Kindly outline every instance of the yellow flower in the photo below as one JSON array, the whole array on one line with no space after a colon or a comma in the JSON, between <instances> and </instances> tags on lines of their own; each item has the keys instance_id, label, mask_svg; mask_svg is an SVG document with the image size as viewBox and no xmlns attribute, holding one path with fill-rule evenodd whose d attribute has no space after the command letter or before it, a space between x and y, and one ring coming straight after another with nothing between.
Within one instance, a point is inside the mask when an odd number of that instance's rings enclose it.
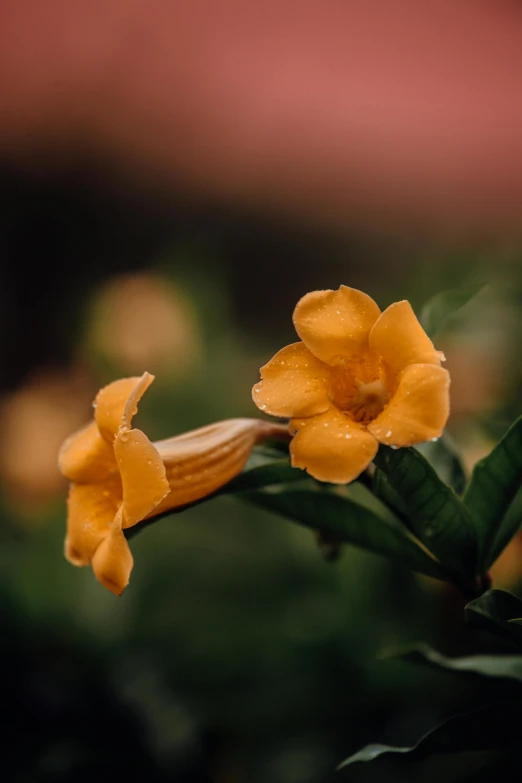
<instances>
[{"instance_id":1,"label":"yellow flower","mask_svg":"<svg viewBox=\"0 0 522 783\"><path fill-rule=\"evenodd\" d=\"M449 373L439 365L445 357L434 348L407 301L396 302L382 312L368 295L343 285L337 291L318 291L307 294L298 302L293 315L294 326L302 341L283 348L261 370L262 381L253 387L253 399L258 408L274 416L291 418L290 431L294 436L290 448L293 466L302 468L319 480L335 483L347 483L355 479L372 461L380 443L401 448L441 436L449 414Z\"/></svg>"},{"instance_id":2,"label":"yellow flower","mask_svg":"<svg viewBox=\"0 0 522 783\"><path fill-rule=\"evenodd\" d=\"M280 435L287 430L256 419L234 419L222 421L169 439L152 443L142 431L131 426L140 399L155 377L145 372L141 377L126 378L111 383L99 392L94 403L95 420L66 440L59 453L59 466L62 473L71 483L68 500L68 513L65 555L70 562L78 566L92 565L96 577L108 590L120 595L128 583L134 560L122 529L131 527L143 520L202 499L227 483L242 470L253 446L263 438Z\"/></svg>"}]
</instances>

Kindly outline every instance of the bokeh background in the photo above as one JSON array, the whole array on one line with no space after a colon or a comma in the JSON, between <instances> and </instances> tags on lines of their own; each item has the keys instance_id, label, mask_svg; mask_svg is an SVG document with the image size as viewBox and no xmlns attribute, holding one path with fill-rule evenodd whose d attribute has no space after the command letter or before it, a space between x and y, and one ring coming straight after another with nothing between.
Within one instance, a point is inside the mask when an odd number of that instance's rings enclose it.
<instances>
[{"instance_id":1,"label":"bokeh background","mask_svg":"<svg viewBox=\"0 0 522 783\"><path fill-rule=\"evenodd\" d=\"M149 370L157 378L140 407L140 426L157 439L226 417L259 415L249 396L261 365L294 337L291 316L296 301L307 291L346 284L369 292L382 307L406 297L417 311L430 296L444 289L483 282L487 286L438 337L453 377L450 433L461 448L468 470L521 411L522 259L522 7L515 2L268 2L93 0L88 4L5 0L0 9L0 390L0 603L1 609L2 779L16 782L112 780L139 775L145 780L208 783L312 783L350 776L335 772L336 765L368 740L409 744L439 719L488 699L487 688L385 661L386 650L421 639L450 654L504 647L461 626L464 601L454 590L348 546L336 563L326 562L311 532L225 497L151 525L132 541L135 565L130 586L120 600L102 588L88 569L75 569L63 560L66 485L55 466L61 441L90 418L95 391L112 379ZM522 541L516 538L493 569L495 586L522 590ZM352 780L439 780L440 769L405 771L350 768ZM479 780L473 758L443 775Z\"/></svg>"}]
</instances>

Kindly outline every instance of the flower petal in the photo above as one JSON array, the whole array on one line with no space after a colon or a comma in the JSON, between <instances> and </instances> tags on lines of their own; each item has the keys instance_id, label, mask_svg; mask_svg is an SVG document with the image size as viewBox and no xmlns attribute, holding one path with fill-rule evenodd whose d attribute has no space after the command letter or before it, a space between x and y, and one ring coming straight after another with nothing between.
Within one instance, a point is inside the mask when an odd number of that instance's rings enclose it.
<instances>
[{"instance_id":1,"label":"flower petal","mask_svg":"<svg viewBox=\"0 0 522 783\"><path fill-rule=\"evenodd\" d=\"M78 485L73 484L70 488L68 499L67 533L65 544L65 556L73 565L84 566L89 564L97 548L108 534L121 502L121 489L119 479L98 484Z\"/></svg>"},{"instance_id":2,"label":"flower petal","mask_svg":"<svg viewBox=\"0 0 522 783\"><path fill-rule=\"evenodd\" d=\"M326 385L329 368L315 357L302 342L289 345L281 350L260 370L262 380L253 387L252 394L254 402L259 409L271 415L284 417L301 416L312 416L326 411L329 406Z\"/></svg>"},{"instance_id":3,"label":"flower petal","mask_svg":"<svg viewBox=\"0 0 522 783\"><path fill-rule=\"evenodd\" d=\"M441 367L433 364L415 364L407 367L402 374L396 393L381 414L368 426L368 430L383 444L404 447L440 437L449 416L449 391L450 379L448 371Z\"/></svg>"},{"instance_id":4,"label":"flower petal","mask_svg":"<svg viewBox=\"0 0 522 783\"><path fill-rule=\"evenodd\" d=\"M136 414L139 401L154 379L153 375L146 372L140 377L133 377L118 380L101 389L95 399L95 417L100 433L107 442L112 445L116 433L120 427L130 428L132 417Z\"/></svg>"},{"instance_id":5,"label":"flower petal","mask_svg":"<svg viewBox=\"0 0 522 783\"><path fill-rule=\"evenodd\" d=\"M209 495L226 484L242 471L254 445L267 437L288 436L287 427L256 419L230 419L213 424L154 444L160 455L165 466L171 491L154 510L153 515L192 503Z\"/></svg>"},{"instance_id":6,"label":"flower petal","mask_svg":"<svg viewBox=\"0 0 522 783\"><path fill-rule=\"evenodd\" d=\"M294 311L293 318L294 325L299 336L304 343L315 356L328 364L334 364L342 359L347 358L367 348L369 332L380 315L380 309L370 297L362 292L345 286L341 286L338 290L315 291L304 296L298 303Z\"/></svg>"},{"instance_id":7,"label":"flower petal","mask_svg":"<svg viewBox=\"0 0 522 783\"><path fill-rule=\"evenodd\" d=\"M120 596L128 584L133 565L133 557L122 530L122 515L120 510L108 535L95 552L92 562L93 571L96 577L101 584L116 595Z\"/></svg>"},{"instance_id":8,"label":"flower petal","mask_svg":"<svg viewBox=\"0 0 522 783\"><path fill-rule=\"evenodd\" d=\"M114 441L114 452L120 471L123 495L123 528L131 527L149 515L152 511L170 491L164 465L158 452L145 434L139 429L122 429L117 434Z\"/></svg>"},{"instance_id":9,"label":"flower petal","mask_svg":"<svg viewBox=\"0 0 522 783\"><path fill-rule=\"evenodd\" d=\"M432 342L427 335L418 320L409 302L405 301L400 301L389 306L380 316L371 330L369 341L370 349L375 351L381 356L392 371L398 373L410 364L427 364L440 365L443 354L435 350Z\"/></svg>"},{"instance_id":10,"label":"flower petal","mask_svg":"<svg viewBox=\"0 0 522 783\"><path fill-rule=\"evenodd\" d=\"M335 408L332 408L324 414L306 419L293 419L290 424L291 431L296 433L290 445L290 450L293 466L302 468L315 478L321 481L343 484L353 481L372 461L378 449L378 442L366 429Z\"/></svg>"},{"instance_id":11,"label":"flower petal","mask_svg":"<svg viewBox=\"0 0 522 783\"><path fill-rule=\"evenodd\" d=\"M99 482L117 471L117 466L113 450L100 434L97 424L94 420L88 425L69 437L63 444L59 452L58 463L61 474L71 481L85 483Z\"/></svg>"}]
</instances>

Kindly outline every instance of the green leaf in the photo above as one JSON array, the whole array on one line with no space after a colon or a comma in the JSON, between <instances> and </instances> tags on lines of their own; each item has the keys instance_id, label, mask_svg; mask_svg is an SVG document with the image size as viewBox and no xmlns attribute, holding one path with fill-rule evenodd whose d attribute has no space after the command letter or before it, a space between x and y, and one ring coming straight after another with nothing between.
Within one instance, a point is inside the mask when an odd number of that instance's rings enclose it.
<instances>
[{"instance_id":1,"label":"green leaf","mask_svg":"<svg viewBox=\"0 0 522 783\"><path fill-rule=\"evenodd\" d=\"M476 541L473 521L468 511L453 490L440 480L433 468L419 452L412 448L392 449L381 445L375 459L376 466L384 472L391 487L398 496L407 515L412 533L431 551L444 567L451 569L469 580L474 577L476 568Z\"/></svg>"},{"instance_id":2,"label":"green leaf","mask_svg":"<svg viewBox=\"0 0 522 783\"><path fill-rule=\"evenodd\" d=\"M436 295L429 300L422 309L419 320L426 332L432 339L446 324L449 319L453 316L482 290L486 286L474 284L463 288L447 290Z\"/></svg>"},{"instance_id":3,"label":"green leaf","mask_svg":"<svg viewBox=\"0 0 522 783\"><path fill-rule=\"evenodd\" d=\"M391 658L406 662L461 674L476 675L491 678L505 678L515 680L522 683L522 655L478 655L450 658L443 655L425 644L418 644L406 650L400 651L391 655L385 655L387 659Z\"/></svg>"},{"instance_id":4,"label":"green leaf","mask_svg":"<svg viewBox=\"0 0 522 783\"><path fill-rule=\"evenodd\" d=\"M375 465L372 481L372 487L373 493L403 521L409 526L409 520L407 516L407 509L401 498L391 485L385 472Z\"/></svg>"},{"instance_id":5,"label":"green leaf","mask_svg":"<svg viewBox=\"0 0 522 783\"><path fill-rule=\"evenodd\" d=\"M370 744L351 756L339 765L338 770L358 762L369 762L382 757L392 757L401 764L405 764L422 760L433 755L493 750L519 744L522 730L522 704L518 702L499 702L475 711L455 716L428 732L414 745L407 747L397 747L378 744Z\"/></svg>"},{"instance_id":6,"label":"green leaf","mask_svg":"<svg viewBox=\"0 0 522 783\"><path fill-rule=\"evenodd\" d=\"M276 492L256 491L240 494L239 498L292 520L312 529L324 532L343 542L347 542L400 562L415 571L442 579L448 579L448 575L436 560L423 550L409 533L397 521L393 524L377 515L374 511L345 497L327 490L285 490Z\"/></svg>"},{"instance_id":7,"label":"green leaf","mask_svg":"<svg viewBox=\"0 0 522 783\"><path fill-rule=\"evenodd\" d=\"M489 455L476 464L463 500L477 524L480 555L480 571L486 571L520 527L520 519L509 516L505 519L508 510L522 484L522 416L510 428Z\"/></svg>"},{"instance_id":8,"label":"green leaf","mask_svg":"<svg viewBox=\"0 0 522 783\"><path fill-rule=\"evenodd\" d=\"M520 488L511 503L505 515L497 532L492 546L491 546L489 558L490 564L494 563L514 536L518 535L521 529L522 519L522 488Z\"/></svg>"},{"instance_id":9,"label":"green leaf","mask_svg":"<svg viewBox=\"0 0 522 783\"><path fill-rule=\"evenodd\" d=\"M511 593L497 589L491 589L478 598L468 604L465 608L465 621L491 633L509 639L519 646L522 646L522 627L519 623L519 618L522 618L522 601Z\"/></svg>"},{"instance_id":10,"label":"green leaf","mask_svg":"<svg viewBox=\"0 0 522 783\"><path fill-rule=\"evenodd\" d=\"M417 446L417 450L428 460L441 480L445 483L452 487L455 492L460 495L464 492L467 481L466 474L456 445L447 433L444 433L441 438L435 441L431 441Z\"/></svg>"}]
</instances>

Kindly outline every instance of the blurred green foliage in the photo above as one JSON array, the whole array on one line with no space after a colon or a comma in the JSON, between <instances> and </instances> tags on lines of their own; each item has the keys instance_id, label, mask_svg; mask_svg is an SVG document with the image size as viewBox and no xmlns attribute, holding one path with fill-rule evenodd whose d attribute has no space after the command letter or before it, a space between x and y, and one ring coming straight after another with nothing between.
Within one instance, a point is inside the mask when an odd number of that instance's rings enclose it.
<instances>
[{"instance_id":1,"label":"blurred green foliage","mask_svg":"<svg viewBox=\"0 0 522 783\"><path fill-rule=\"evenodd\" d=\"M138 774L151 781L237 783L315 783L334 779L337 764L371 740L398 745L413 744L425 730L459 710L481 705L490 691L490 682L453 681L448 674L379 660L382 650L421 639L448 654L509 650L500 640L462 626L464 601L452 587L420 577L382 558L345 546L337 563L326 563L311 532L226 496L158 522L131 541L135 564L131 585L120 600L102 589L88 569L74 569L62 557L65 517L64 492L35 514L19 508L6 486L0 531L0 597L4 626L1 640L4 779L20 782L109 780ZM165 437L224 417L255 414L249 395L260 365L293 336L291 313L297 299L308 290L347 284L367 290L383 307L396 299L409 298L416 309L435 291L494 277L493 297L469 305L451 328L481 349L500 331L508 370L500 396L454 418L451 430L458 441L473 444L478 432L495 435L520 412L521 370L513 360L519 345L522 274L509 260L515 252L439 247L427 250L419 243L319 236L299 227L276 225L266 219L191 213L188 209L115 196L82 181L30 182L10 174L2 182L12 201L0 220L8 241L7 264L2 271L3 331L3 387L16 386L36 367L82 360L97 386L124 374L118 364L90 351L86 336L92 316L92 295L116 272L147 268L171 281L196 308L202 348L194 364L180 375L158 376L140 410L140 424L152 438ZM38 275L27 292L27 267L37 251L40 259ZM390 781L420 780L414 768L387 776ZM381 780L372 770L353 768L353 780Z\"/></svg>"}]
</instances>

